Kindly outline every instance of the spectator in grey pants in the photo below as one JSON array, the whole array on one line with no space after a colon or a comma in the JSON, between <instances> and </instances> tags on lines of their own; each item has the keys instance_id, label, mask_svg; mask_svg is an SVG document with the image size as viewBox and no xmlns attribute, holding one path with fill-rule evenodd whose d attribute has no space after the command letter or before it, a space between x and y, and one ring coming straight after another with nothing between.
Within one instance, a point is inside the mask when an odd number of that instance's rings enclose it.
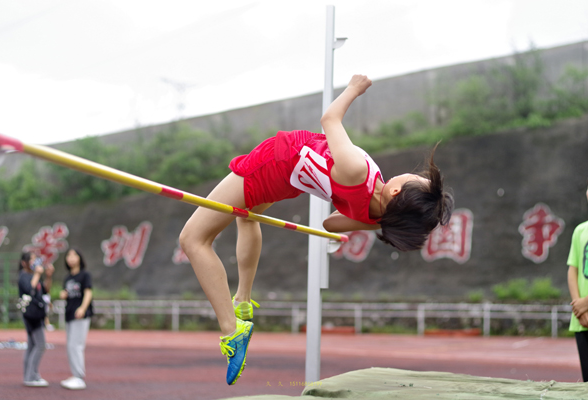
<instances>
[{"instance_id":1,"label":"spectator in grey pants","mask_svg":"<svg viewBox=\"0 0 588 400\"><path fill-rule=\"evenodd\" d=\"M48 382L41 377L39 373L39 365L42 357L45 351L44 317L37 319L32 319L23 315L23 319L27 334L27 349L24 356L24 385L31 387L48 387ZM50 291L54 269L53 265L49 264L44 268L35 254L31 252L23 252L19 264L19 279L18 283L19 295L22 299L23 294L29 295L35 298ZM45 274L44 280L41 279L43 274Z\"/></svg>"},{"instance_id":2,"label":"spectator in grey pants","mask_svg":"<svg viewBox=\"0 0 588 400\"><path fill-rule=\"evenodd\" d=\"M65 258L65 266L69 273L64 280L63 289L60 293L60 299L66 300L65 317L66 321L67 353L72 376L60 383L65 388L73 390L86 388L85 377L85 350L86 340L90 325L91 316L93 316L91 275L85 269L85 262L83 256L78 250L71 248L67 251Z\"/></svg>"}]
</instances>

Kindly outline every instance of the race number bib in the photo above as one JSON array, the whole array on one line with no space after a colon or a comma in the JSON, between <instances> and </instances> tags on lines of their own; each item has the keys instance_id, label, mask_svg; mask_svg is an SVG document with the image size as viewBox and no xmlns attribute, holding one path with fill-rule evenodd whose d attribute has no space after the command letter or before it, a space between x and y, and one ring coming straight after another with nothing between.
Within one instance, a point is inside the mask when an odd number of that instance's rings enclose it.
<instances>
[{"instance_id":1,"label":"race number bib","mask_svg":"<svg viewBox=\"0 0 588 400\"><path fill-rule=\"evenodd\" d=\"M320 198L331 203L332 190L328 173L327 163L324 157L321 156L306 146L301 149L300 158L293 171L290 178L290 182L293 187Z\"/></svg>"}]
</instances>

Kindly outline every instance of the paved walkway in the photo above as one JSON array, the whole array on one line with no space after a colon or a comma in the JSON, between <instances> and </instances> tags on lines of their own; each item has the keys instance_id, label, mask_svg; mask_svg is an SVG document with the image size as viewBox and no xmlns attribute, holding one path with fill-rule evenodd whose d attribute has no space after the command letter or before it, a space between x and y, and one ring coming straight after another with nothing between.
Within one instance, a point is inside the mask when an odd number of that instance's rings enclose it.
<instances>
[{"instance_id":1,"label":"paved walkway","mask_svg":"<svg viewBox=\"0 0 588 400\"><path fill-rule=\"evenodd\" d=\"M65 349L65 335L63 331L47 332L47 341L55 347L46 351L39 371L51 384L49 388L26 388L22 386L22 350L0 349L0 400L36 400L87 399L128 400L219 399L237 396L263 394L300 395L305 379L305 334L266 333L258 332L254 333L248 357L248 365L238 383L230 388L225 382L226 362L218 347L218 332L114 331L90 330L86 354L88 388L83 394L67 391L59 386L59 381L70 376ZM398 335L322 335L321 379L354 370L373 367L383 367L422 371L438 371L535 381L552 380L563 382L575 382L581 379L578 356L574 339L529 338L523 337L471 337L457 338ZM26 341L25 330L0 330L0 342L11 340Z\"/></svg>"}]
</instances>

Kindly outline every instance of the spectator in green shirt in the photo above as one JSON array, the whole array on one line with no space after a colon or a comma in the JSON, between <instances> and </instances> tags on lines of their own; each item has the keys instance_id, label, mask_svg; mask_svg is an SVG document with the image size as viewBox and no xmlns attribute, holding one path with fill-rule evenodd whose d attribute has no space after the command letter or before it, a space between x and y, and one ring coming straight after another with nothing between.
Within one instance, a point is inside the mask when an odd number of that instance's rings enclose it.
<instances>
[{"instance_id":1,"label":"spectator in green shirt","mask_svg":"<svg viewBox=\"0 0 588 400\"><path fill-rule=\"evenodd\" d=\"M568 284L572 300L571 302L573 314L571 318L569 330L575 333L576 340L580 359L583 381L588 383L588 221L580 224L575 228L572 239L570 251L567 263L569 267L568 270ZM586 194L588 199L588 190Z\"/></svg>"}]
</instances>

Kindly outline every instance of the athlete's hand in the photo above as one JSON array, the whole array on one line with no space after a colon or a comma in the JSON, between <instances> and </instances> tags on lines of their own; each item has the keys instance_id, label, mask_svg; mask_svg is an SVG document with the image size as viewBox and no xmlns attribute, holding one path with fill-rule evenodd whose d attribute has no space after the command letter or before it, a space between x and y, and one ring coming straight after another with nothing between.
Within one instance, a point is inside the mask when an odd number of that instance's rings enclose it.
<instances>
[{"instance_id":1,"label":"athlete's hand","mask_svg":"<svg viewBox=\"0 0 588 400\"><path fill-rule=\"evenodd\" d=\"M362 95L372 84L372 82L367 76L363 75L354 75L351 79L348 85L348 88L353 90L356 91L357 95L358 96Z\"/></svg>"}]
</instances>

